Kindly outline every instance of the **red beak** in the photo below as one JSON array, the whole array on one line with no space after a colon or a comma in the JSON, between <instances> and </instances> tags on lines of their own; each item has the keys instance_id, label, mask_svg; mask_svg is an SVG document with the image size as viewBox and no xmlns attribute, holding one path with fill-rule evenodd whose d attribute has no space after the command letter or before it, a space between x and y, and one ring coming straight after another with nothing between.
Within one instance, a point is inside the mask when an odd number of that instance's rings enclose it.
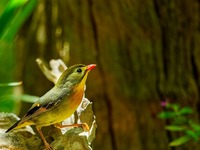
<instances>
[{"instance_id":1,"label":"red beak","mask_svg":"<svg viewBox=\"0 0 200 150\"><path fill-rule=\"evenodd\" d=\"M91 70L96 67L96 64L92 64L87 66L87 70Z\"/></svg>"}]
</instances>

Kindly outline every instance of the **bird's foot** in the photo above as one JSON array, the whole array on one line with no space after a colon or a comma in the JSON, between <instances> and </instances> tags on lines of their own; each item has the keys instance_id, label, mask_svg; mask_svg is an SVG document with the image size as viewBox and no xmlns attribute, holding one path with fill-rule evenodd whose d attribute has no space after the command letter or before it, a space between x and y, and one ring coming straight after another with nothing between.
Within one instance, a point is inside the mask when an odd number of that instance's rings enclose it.
<instances>
[{"instance_id":1,"label":"bird's foot","mask_svg":"<svg viewBox=\"0 0 200 150\"><path fill-rule=\"evenodd\" d=\"M45 142L44 145L45 143L45 150L52 150L52 148L49 143Z\"/></svg>"},{"instance_id":2,"label":"bird's foot","mask_svg":"<svg viewBox=\"0 0 200 150\"><path fill-rule=\"evenodd\" d=\"M55 127L60 129L61 128L77 127L82 127L85 132L88 132L89 130L89 125L88 127L87 123L77 124L66 125L62 125L59 123L53 125L55 126Z\"/></svg>"},{"instance_id":3,"label":"bird's foot","mask_svg":"<svg viewBox=\"0 0 200 150\"><path fill-rule=\"evenodd\" d=\"M88 127L87 123L84 123L80 124L80 125L86 133L87 132L89 131L89 125Z\"/></svg>"}]
</instances>

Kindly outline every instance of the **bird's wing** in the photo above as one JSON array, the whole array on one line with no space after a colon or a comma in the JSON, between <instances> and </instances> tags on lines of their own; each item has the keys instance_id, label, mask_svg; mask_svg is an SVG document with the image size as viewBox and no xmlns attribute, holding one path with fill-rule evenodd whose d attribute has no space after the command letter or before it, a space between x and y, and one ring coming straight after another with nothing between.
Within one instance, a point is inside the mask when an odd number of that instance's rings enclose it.
<instances>
[{"instance_id":1,"label":"bird's wing","mask_svg":"<svg viewBox=\"0 0 200 150\"><path fill-rule=\"evenodd\" d=\"M51 90L41 97L37 102L32 105L32 106L21 120L20 123L21 121L21 123L31 119L32 118L39 115L40 114L48 111L52 109L50 108L56 107L62 100L63 93L64 94L68 93L68 91L56 91L52 89L53 90Z\"/></svg>"},{"instance_id":2,"label":"bird's wing","mask_svg":"<svg viewBox=\"0 0 200 150\"><path fill-rule=\"evenodd\" d=\"M60 103L60 99L57 99L55 103L54 103L50 100L45 101L45 103L41 103L40 105L39 101L33 104L31 108L30 108L26 114L22 119L18 121L7 130L6 133L19 126L22 125L22 127L26 125L23 123L25 123L30 120L34 117L49 110L54 106L58 105Z\"/></svg>"}]
</instances>

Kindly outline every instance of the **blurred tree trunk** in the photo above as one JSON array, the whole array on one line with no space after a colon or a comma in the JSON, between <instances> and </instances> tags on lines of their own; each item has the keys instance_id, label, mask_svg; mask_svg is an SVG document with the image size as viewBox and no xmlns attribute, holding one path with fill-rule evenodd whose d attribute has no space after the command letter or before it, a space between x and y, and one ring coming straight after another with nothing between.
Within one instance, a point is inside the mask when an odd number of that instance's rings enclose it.
<instances>
[{"instance_id":1,"label":"blurred tree trunk","mask_svg":"<svg viewBox=\"0 0 200 150\"><path fill-rule=\"evenodd\" d=\"M194 120L198 120L200 107L199 98L200 82L199 78L200 72L200 50L197 45L200 43L199 20L200 5L199 1L195 0L189 2L185 0L181 1L167 0L162 1L156 0L146 0L142 1L126 0L120 1L112 0L41 0L32 16L27 22L22 29L17 40L19 53L18 58L24 62L18 67L22 74L18 74L18 78L23 78L26 92L36 93L40 95L46 91L50 86L47 81L43 79L41 73L37 67L35 61L36 57L42 57L46 60L61 57L67 64L86 63L84 64L97 63L98 69L90 75L87 86L86 97L93 101L95 113L97 117L97 135L94 145L94 150L123 150L127 149L132 150L197 150L200 145L199 143L190 142L178 148L169 148L168 143L174 138L179 135L173 135L164 130L165 122L157 118L157 114L161 111L160 101L168 99L173 102L191 106L197 113L193 117Z\"/></svg>"}]
</instances>

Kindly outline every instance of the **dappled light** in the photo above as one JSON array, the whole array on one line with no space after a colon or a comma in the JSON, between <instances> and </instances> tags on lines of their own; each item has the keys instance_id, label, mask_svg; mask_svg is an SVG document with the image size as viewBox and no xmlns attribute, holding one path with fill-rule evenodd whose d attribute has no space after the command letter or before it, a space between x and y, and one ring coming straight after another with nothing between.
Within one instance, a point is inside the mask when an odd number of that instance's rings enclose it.
<instances>
[{"instance_id":1,"label":"dappled light","mask_svg":"<svg viewBox=\"0 0 200 150\"><path fill-rule=\"evenodd\" d=\"M0 137L11 136L3 141L15 141L15 136L25 132L31 135L29 139L20 139L17 144L26 143L25 148L33 150L29 140L35 137L38 145L46 146L46 149L55 149L59 147L71 149L77 149L76 141L84 149L107 150L199 150L200 126L199 120L200 112L200 50L198 46L199 40L199 23L200 3L196 1L187 2L183 1L133 0L113 1L99 0L12 0L0 0L0 7L0 109L2 120L0 118ZM41 112L48 112L51 108L56 109L55 113L51 113L38 123L34 117L39 118ZM32 125L36 125L39 134L32 135ZM60 99L73 100L71 104L62 103ZM47 101L37 102L47 93ZM57 123L57 117L59 122L65 120L65 125ZM57 90L49 93L55 86ZM57 110L60 103L64 106ZM45 127L52 124L56 127ZM70 127L65 130L61 127ZM20 117L22 121L16 122ZM63 120L62 116L68 116ZM72 116L66 115L64 111ZM74 145L69 146L72 141ZM23 124L25 128L20 128ZM52 103L51 98L55 99ZM69 70L70 66L74 66Z\"/></svg>"}]
</instances>

